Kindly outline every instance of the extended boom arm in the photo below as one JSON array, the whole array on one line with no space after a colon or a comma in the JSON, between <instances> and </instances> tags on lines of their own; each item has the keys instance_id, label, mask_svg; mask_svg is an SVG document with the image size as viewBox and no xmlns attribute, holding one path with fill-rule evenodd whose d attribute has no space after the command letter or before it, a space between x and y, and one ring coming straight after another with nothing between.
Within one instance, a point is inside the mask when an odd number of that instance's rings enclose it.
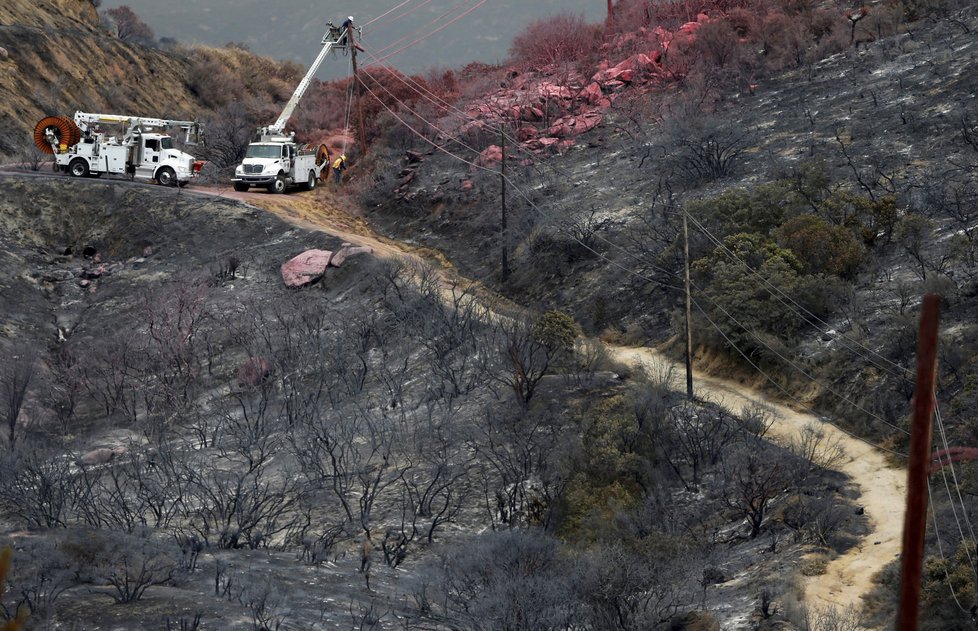
<instances>
[{"instance_id":1,"label":"extended boom arm","mask_svg":"<svg viewBox=\"0 0 978 631\"><path fill-rule=\"evenodd\" d=\"M347 33L333 27L324 34L322 41L322 49L304 77L298 85L294 93L286 105L278 119L275 123L262 131L262 135L266 134L273 135L282 134L287 123L312 80L322 62L333 46L343 46L339 42Z\"/></svg>"}]
</instances>

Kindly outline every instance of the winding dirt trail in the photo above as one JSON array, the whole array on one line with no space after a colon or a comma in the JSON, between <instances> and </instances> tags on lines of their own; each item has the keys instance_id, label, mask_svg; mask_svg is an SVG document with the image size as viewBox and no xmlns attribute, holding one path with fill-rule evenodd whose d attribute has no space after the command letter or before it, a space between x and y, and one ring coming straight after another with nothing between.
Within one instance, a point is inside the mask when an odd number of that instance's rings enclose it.
<instances>
[{"instance_id":1,"label":"winding dirt trail","mask_svg":"<svg viewBox=\"0 0 978 631\"><path fill-rule=\"evenodd\" d=\"M870 522L870 531L857 546L830 562L824 575L808 578L805 583L805 601L811 605L838 607L861 607L861 598L871 590L873 576L900 554L906 486L905 470L892 467L881 452L847 435L834 426L809 413L794 410L738 383L714 377L696 375L696 396L713 400L736 413L751 403L761 403L774 411L777 417L768 435L783 443L799 436L804 426L815 423L824 430L829 440L837 442L845 452L837 469L850 477L860 492L859 503L863 505ZM676 375L684 374L684 367L651 348L618 348L610 350L618 359L647 369L654 366L673 367Z\"/></svg>"},{"instance_id":2,"label":"winding dirt trail","mask_svg":"<svg viewBox=\"0 0 978 631\"><path fill-rule=\"evenodd\" d=\"M860 492L860 501L869 519L871 530L856 547L830 562L824 575L807 579L805 583L805 601L811 605L860 608L862 597L872 589L872 577L900 554L906 479L904 470L892 467L881 452L847 435L832 425L807 412L800 412L774 401L744 385L720 378L696 375L697 396L711 399L738 413L749 404L760 403L774 411L777 417L768 435L776 440L787 441L799 435L805 426L813 423L824 429L827 437L841 446L845 453L837 469L849 476ZM333 203L327 190L320 189L314 193L274 195L261 192L237 193L230 189L204 188L189 189L186 194L233 199L267 211L301 228L325 232L354 244L373 248L377 256L435 263L448 279L470 285L481 284L459 278L450 261L439 252L428 248L413 246L377 235L366 220L352 215ZM610 352L619 360L646 369L673 367L676 375L682 374L682 366L651 348L610 347Z\"/></svg>"},{"instance_id":3,"label":"winding dirt trail","mask_svg":"<svg viewBox=\"0 0 978 631\"><path fill-rule=\"evenodd\" d=\"M837 469L850 477L859 490L860 500L870 523L870 532L851 550L831 561L823 575L809 578L805 581L805 601L811 605L860 608L862 598L873 588L872 577L900 554L906 481L906 471L891 466L882 453L807 412L800 412L774 401L744 385L725 379L696 375L697 396L711 399L738 413L749 404L760 403L774 411L776 419L768 435L783 444L798 436L806 425L815 424L824 430L828 439L837 442L844 452ZM237 193L228 189L199 189L195 192L231 198L262 208L300 227L324 231L355 244L372 247L377 255L386 258L409 258L434 262L455 278L456 274L451 263L441 253L431 249L412 246L376 235L366 220L351 215L331 202L329 192L321 189L312 195L274 195L261 192ZM610 351L618 360L647 369L654 367L673 367L676 375L682 374L683 367L652 348L610 347Z\"/></svg>"}]
</instances>

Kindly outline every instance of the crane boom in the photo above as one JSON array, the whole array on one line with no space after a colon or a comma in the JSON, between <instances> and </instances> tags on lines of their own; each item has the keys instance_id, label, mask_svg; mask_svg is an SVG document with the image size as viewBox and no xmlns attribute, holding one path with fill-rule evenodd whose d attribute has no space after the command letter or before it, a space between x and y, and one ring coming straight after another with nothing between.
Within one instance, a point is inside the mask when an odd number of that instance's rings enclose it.
<instances>
[{"instance_id":1,"label":"crane boom","mask_svg":"<svg viewBox=\"0 0 978 631\"><path fill-rule=\"evenodd\" d=\"M178 127L185 132L187 144L195 144L200 135L200 124L195 121L185 121L125 115L90 113L77 111L74 116L74 121L80 127L85 128L94 123L117 124L125 126L127 130L142 126L162 128Z\"/></svg>"},{"instance_id":2,"label":"crane boom","mask_svg":"<svg viewBox=\"0 0 978 631\"><path fill-rule=\"evenodd\" d=\"M311 82L320 65L333 46L338 44L339 40L345 35L336 28L331 28L324 35L322 41L322 49L304 77L298 85L295 91L275 123L267 128L267 134L282 134L287 123Z\"/></svg>"}]
</instances>

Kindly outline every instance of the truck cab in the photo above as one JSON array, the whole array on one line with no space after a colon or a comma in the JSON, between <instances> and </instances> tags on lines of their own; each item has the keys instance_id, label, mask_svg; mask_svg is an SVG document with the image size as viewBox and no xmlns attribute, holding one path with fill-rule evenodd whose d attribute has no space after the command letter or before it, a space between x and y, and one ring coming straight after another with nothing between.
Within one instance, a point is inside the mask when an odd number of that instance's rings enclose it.
<instances>
[{"instance_id":1,"label":"truck cab","mask_svg":"<svg viewBox=\"0 0 978 631\"><path fill-rule=\"evenodd\" d=\"M195 176L195 157L174 148L173 138L164 134L144 132L136 136L132 149L135 154L130 161L129 166L130 173L137 179L155 180L164 185L170 186L178 184L183 185Z\"/></svg>"}]
</instances>

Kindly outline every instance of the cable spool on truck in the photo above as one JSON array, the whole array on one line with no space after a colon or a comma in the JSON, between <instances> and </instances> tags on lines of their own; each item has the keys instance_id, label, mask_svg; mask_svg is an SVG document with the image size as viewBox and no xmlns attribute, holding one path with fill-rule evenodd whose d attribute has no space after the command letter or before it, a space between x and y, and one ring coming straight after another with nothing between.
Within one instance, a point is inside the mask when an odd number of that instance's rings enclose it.
<instances>
[{"instance_id":1,"label":"cable spool on truck","mask_svg":"<svg viewBox=\"0 0 978 631\"><path fill-rule=\"evenodd\" d=\"M255 141L248 146L244 160L236 168L232 181L235 191L246 192L252 187L263 187L273 193L284 193L288 187L300 186L307 190L313 190L324 171L328 174L330 159L328 148L324 145L297 145L294 132L285 133L285 127L324 59L332 49L346 49L353 44L349 35L353 28L351 16L340 29L330 23L322 39L322 48L275 123L258 129Z\"/></svg>"},{"instance_id":2,"label":"cable spool on truck","mask_svg":"<svg viewBox=\"0 0 978 631\"><path fill-rule=\"evenodd\" d=\"M173 138L161 130L179 128L184 134L184 143L191 145L197 144L202 136L201 126L195 121L182 121L125 115L86 113L78 111L72 119L64 116L49 116L38 122L34 130L34 142L40 150L54 156L54 169L78 177L98 177L104 173L124 175L143 181L155 181L164 186L184 186L199 173L203 163L189 154L174 148ZM115 134L103 130L103 126L110 126L120 130Z\"/></svg>"}]
</instances>

